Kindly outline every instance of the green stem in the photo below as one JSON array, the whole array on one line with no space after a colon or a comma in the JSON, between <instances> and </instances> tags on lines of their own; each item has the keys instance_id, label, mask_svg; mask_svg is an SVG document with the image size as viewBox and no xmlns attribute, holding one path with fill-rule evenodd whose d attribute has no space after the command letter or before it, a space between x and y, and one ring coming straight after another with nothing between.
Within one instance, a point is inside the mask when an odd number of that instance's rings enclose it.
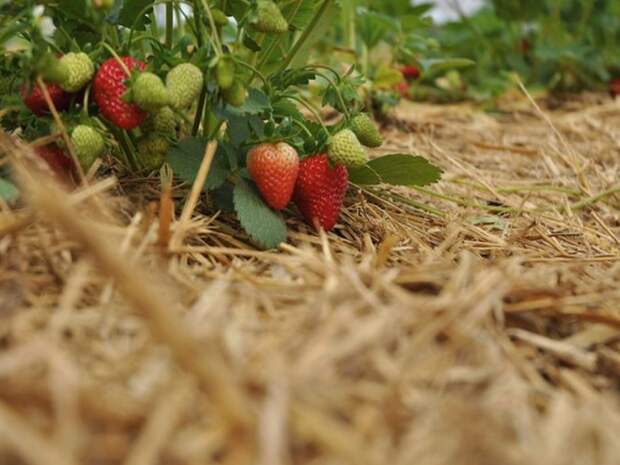
<instances>
[{"instance_id":1,"label":"green stem","mask_svg":"<svg viewBox=\"0 0 620 465\"><path fill-rule=\"evenodd\" d=\"M322 120L319 113L310 103L303 99L303 98L291 95L287 95L286 98L296 101L302 105L310 111L315 117L328 137L328 139L331 135L329 131Z\"/></svg>"},{"instance_id":2,"label":"green stem","mask_svg":"<svg viewBox=\"0 0 620 465\"><path fill-rule=\"evenodd\" d=\"M134 171L138 169L135 159L135 155L132 150L131 146L129 145L127 140L127 136L125 132L118 129L111 124L107 124L108 129L114 136L114 137L119 144L122 150L124 156L124 160L130 169Z\"/></svg>"},{"instance_id":3,"label":"green stem","mask_svg":"<svg viewBox=\"0 0 620 465\"><path fill-rule=\"evenodd\" d=\"M203 6L207 14L211 30L211 34L215 48L216 55L221 56L223 55L223 50L218 33L218 30L215 22L213 16L210 6L206 0L202 0Z\"/></svg>"},{"instance_id":4,"label":"green stem","mask_svg":"<svg viewBox=\"0 0 620 465\"><path fill-rule=\"evenodd\" d=\"M273 52L276 49L284 35L282 34L277 36L270 46L265 52L263 56L258 64L258 69L262 69L263 66L267 63ZM298 12L304 0L299 0L295 8L291 13L291 15L286 19L290 23L294 19ZM252 81L254 77L253 75Z\"/></svg>"},{"instance_id":5,"label":"green stem","mask_svg":"<svg viewBox=\"0 0 620 465\"><path fill-rule=\"evenodd\" d=\"M166 3L166 19L165 40L165 44L167 49L171 49L173 40L174 18L174 6L172 1Z\"/></svg>"},{"instance_id":6,"label":"green stem","mask_svg":"<svg viewBox=\"0 0 620 465\"><path fill-rule=\"evenodd\" d=\"M288 54L279 69L279 72L286 70L308 39L315 28L321 20L323 15L331 4L333 0L324 0L309 24Z\"/></svg>"},{"instance_id":7,"label":"green stem","mask_svg":"<svg viewBox=\"0 0 620 465\"><path fill-rule=\"evenodd\" d=\"M349 121L350 119L350 113L348 110L341 93L340 90L333 80L323 73L315 71L317 75L323 77L333 88L336 93L337 97L338 98L342 108L342 111L345 115L346 120Z\"/></svg>"},{"instance_id":8,"label":"green stem","mask_svg":"<svg viewBox=\"0 0 620 465\"><path fill-rule=\"evenodd\" d=\"M265 86L266 90L270 87L269 83L266 78L257 68L246 62L235 57L234 59L235 63L236 63L248 69L253 72L253 75L248 84L253 80L254 76L258 76L261 80Z\"/></svg>"},{"instance_id":9,"label":"green stem","mask_svg":"<svg viewBox=\"0 0 620 465\"><path fill-rule=\"evenodd\" d=\"M292 122L300 127L306 134L309 138L313 138L313 135L309 130L302 122L297 120L293 118L292 121Z\"/></svg>"},{"instance_id":10,"label":"green stem","mask_svg":"<svg viewBox=\"0 0 620 465\"><path fill-rule=\"evenodd\" d=\"M119 65L123 70L126 73L127 77L131 77L131 72L129 69L115 50L108 44L102 41L101 45L109 51L111 55L115 58Z\"/></svg>"}]
</instances>

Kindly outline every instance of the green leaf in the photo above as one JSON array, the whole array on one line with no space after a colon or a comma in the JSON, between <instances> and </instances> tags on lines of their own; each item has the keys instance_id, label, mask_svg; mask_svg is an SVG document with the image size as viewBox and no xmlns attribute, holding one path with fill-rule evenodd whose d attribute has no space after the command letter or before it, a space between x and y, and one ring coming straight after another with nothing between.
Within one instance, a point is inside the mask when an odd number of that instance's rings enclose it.
<instances>
[{"instance_id":1,"label":"green leaf","mask_svg":"<svg viewBox=\"0 0 620 465\"><path fill-rule=\"evenodd\" d=\"M125 26L131 28L137 16L140 15L145 8L154 3L154 0L118 0L114 8L107 19L113 24ZM137 28L143 28L146 23L145 18L149 17L143 14L137 22Z\"/></svg>"},{"instance_id":2,"label":"green leaf","mask_svg":"<svg viewBox=\"0 0 620 465\"><path fill-rule=\"evenodd\" d=\"M285 18L290 19L289 24L295 28L300 30L305 28L310 22L313 16L316 7L318 3L314 0L303 0L300 2L291 3L282 7L282 12Z\"/></svg>"},{"instance_id":3,"label":"green leaf","mask_svg":"<svg viewBox=\"0 0 620 465\"><path fill-rule=\"evenodd\" d=\"M270 101L266 94L255 88L250 88L248 92L248 96L242 106L238 108L231 108L228 110L231 114L242 115L255 115L260 114L271 109Z\"/></svg>"},{"instance_id":4,"label":"green leaf","mask_svg":"<svg viewBox=\"0 0 620 465\"><path fill-rule=\"evenodd\" d=\"M438 181L441 177L442 172L441 169L433 165L423 157L406 154L391 154L370 161L367 165L370 168L380 177L383 183L400 186L423 186L431 184Z\"/></svg>"},{"instance_id":5,"label":"green leaf","mask_svg":"<svg viewBox=\"0 0 620 465\"><path fill-rule=\"evenodd\" d=\"M205 153L207 142L207 138L189 137L180 141L171 147L168 153L167 160L175 175L184 181L191 183L195 181L197 175ZM219 146L210 168L204 188L206 190L212 190L222 185L229 174L229 170L225 151Z\"/></svg>"},{"instance_id":6,"label":"green leaf","mask_svg":"<svg viewBox=\"0 0 620 465\"><path fill-rule=\"evenodd\" d=\"M372 185L381 184L382 180L378 173L368 166L367 165L357 168L348 168L350 182L359 185Z\"/></svg>"},{"instance_id":7,"label":"green leaf","mask_svg":"<svg viewBox=\"0 0 620 465\"><path fill-rule=\"evenodd\" d=\"M213 191L211 195L214 202L216 208L226 213L234 213L234 205L233 198L234 186L227 182L221 186Z\"/></svg>"},{"instance_id":8,"label":"green leaf","mask_svg":"<svg viewBox=\"0 0 620 465\"><path fill-rule=\"evenodd\" d=\"M234 189L234 205L239 221L244 229L257 244L266 249L274 248L286 240L287 234L286 225L281 215L268 207L263 201L255 187L240 178L237 183Z\"/></svg>"},{"instance_id":9,"label":"green leaf","mask_svg":"<svg viewBox=\"0 0 620 465\"><path fill-rule=\"evenodd\" d=\"M0 178L0 197L6 202L11 203L15 201L19 196L19 191L15 185L6 179Z\"/></svg>"},{"instance_id":10,"label":"green leaf","mask_svg":"<svg viewBox=\"0 0 620 465\"><path fill-rule=\"evenodd\" d=\"M328 7L317 26L313 29L307 37L302 47L298 51L291 65L293 68L301 66L307 62L310 55L312 54L310 52L317 42L325 38L330 33L334 26L334 23L339 14L340 6L338 2L332 2Z\"/></svg>"}]
</instances>

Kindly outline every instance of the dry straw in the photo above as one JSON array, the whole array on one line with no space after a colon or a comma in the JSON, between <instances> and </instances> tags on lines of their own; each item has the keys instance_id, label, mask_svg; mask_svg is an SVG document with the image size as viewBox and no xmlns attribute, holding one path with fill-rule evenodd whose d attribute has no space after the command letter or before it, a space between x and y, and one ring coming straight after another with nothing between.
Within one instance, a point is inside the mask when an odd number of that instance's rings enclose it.
<instances>
[{"instance_id":1,"label":"dry straw","mask_svg":"<svg viewBox=\"0 0 620 465\"><path fill-rule=\"evenodd\" d=\"M616 465L619 459L620 303L620 181L620 104L597 96L586 96L550 111L548 103L519 99L502 105L494 117L467 106L402 106L385 130L388 152L412 151L426 155L445 170L444 181L428 188L350 193L340 226L332 234L317 234L291 214L289 242L278 251L256 251L231 217L210 210L208 199L186 205L187 185L161 191L157 179L109 178L93 181L70 194L49 183L27 146L3 134L0 141L3 156L12 164L25 195L20 208L0 208L0 463L4 465L154 464L187 465L387 464L404 465L501 464Z\"/></svg>"}]
</instances>

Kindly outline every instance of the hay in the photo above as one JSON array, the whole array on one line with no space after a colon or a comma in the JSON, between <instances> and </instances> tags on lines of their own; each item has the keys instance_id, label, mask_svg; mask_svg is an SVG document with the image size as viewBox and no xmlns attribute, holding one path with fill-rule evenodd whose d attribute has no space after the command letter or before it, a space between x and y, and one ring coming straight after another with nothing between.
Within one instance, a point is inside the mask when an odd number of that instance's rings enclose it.
<instances>
[{"instance_id":1,"label":"hay","mask_svg":"<svg viewBox=\"0 0 620 465\"><path fill-rule=\"evenodd\" d=\"M620 103L588 95L551 110L543 103L520 99L501 104L493 116L467 106L402 106L384 132L388 141L385 152L412 151L426 155L445 170L444 181L427 189L351 192L341 224L333 233L318 235L292 215L290 242L276 252L255 251L229 215L212 212L204 203L186 206L187 187L178 186L163 196L157 179L102 178L70 194L42 181L44 177L33 165L27 148L3 135L0 142L21 180L27 200L21 209L0 209L0 464L12 465L126 464L245 465L334 464L617 464L620 455L618 387L620 376L620 215ZM170 211L171 200L191 213L176 221Z\"/></svg>"}]
</instances>

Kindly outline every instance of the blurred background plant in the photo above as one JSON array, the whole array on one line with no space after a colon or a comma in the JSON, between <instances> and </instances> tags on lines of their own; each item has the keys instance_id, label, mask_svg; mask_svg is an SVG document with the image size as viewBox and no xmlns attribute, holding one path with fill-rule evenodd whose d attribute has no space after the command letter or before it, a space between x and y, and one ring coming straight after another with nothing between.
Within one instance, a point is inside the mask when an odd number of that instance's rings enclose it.
<instances>
[{"instance_id":1,"label":"blurred background plant","mask_svg":"<svg viewBox=\"0 0 620 465\"><path fill-rule=\"evenodd\" d=\"M559 94L589 90L608 90L613 96L620 93L620 2L616 0L468 0L432 1L393 0L388 2L377 0L342 0L339 25L323 38L318 49L322 61L330 60L334 65L356 66L351 76L367 80L364 88L369 105L380 113L404 98L442 102L463 100L490 101L516 88L520 80L534 92Z\"/></svg>"}]
</instances>

